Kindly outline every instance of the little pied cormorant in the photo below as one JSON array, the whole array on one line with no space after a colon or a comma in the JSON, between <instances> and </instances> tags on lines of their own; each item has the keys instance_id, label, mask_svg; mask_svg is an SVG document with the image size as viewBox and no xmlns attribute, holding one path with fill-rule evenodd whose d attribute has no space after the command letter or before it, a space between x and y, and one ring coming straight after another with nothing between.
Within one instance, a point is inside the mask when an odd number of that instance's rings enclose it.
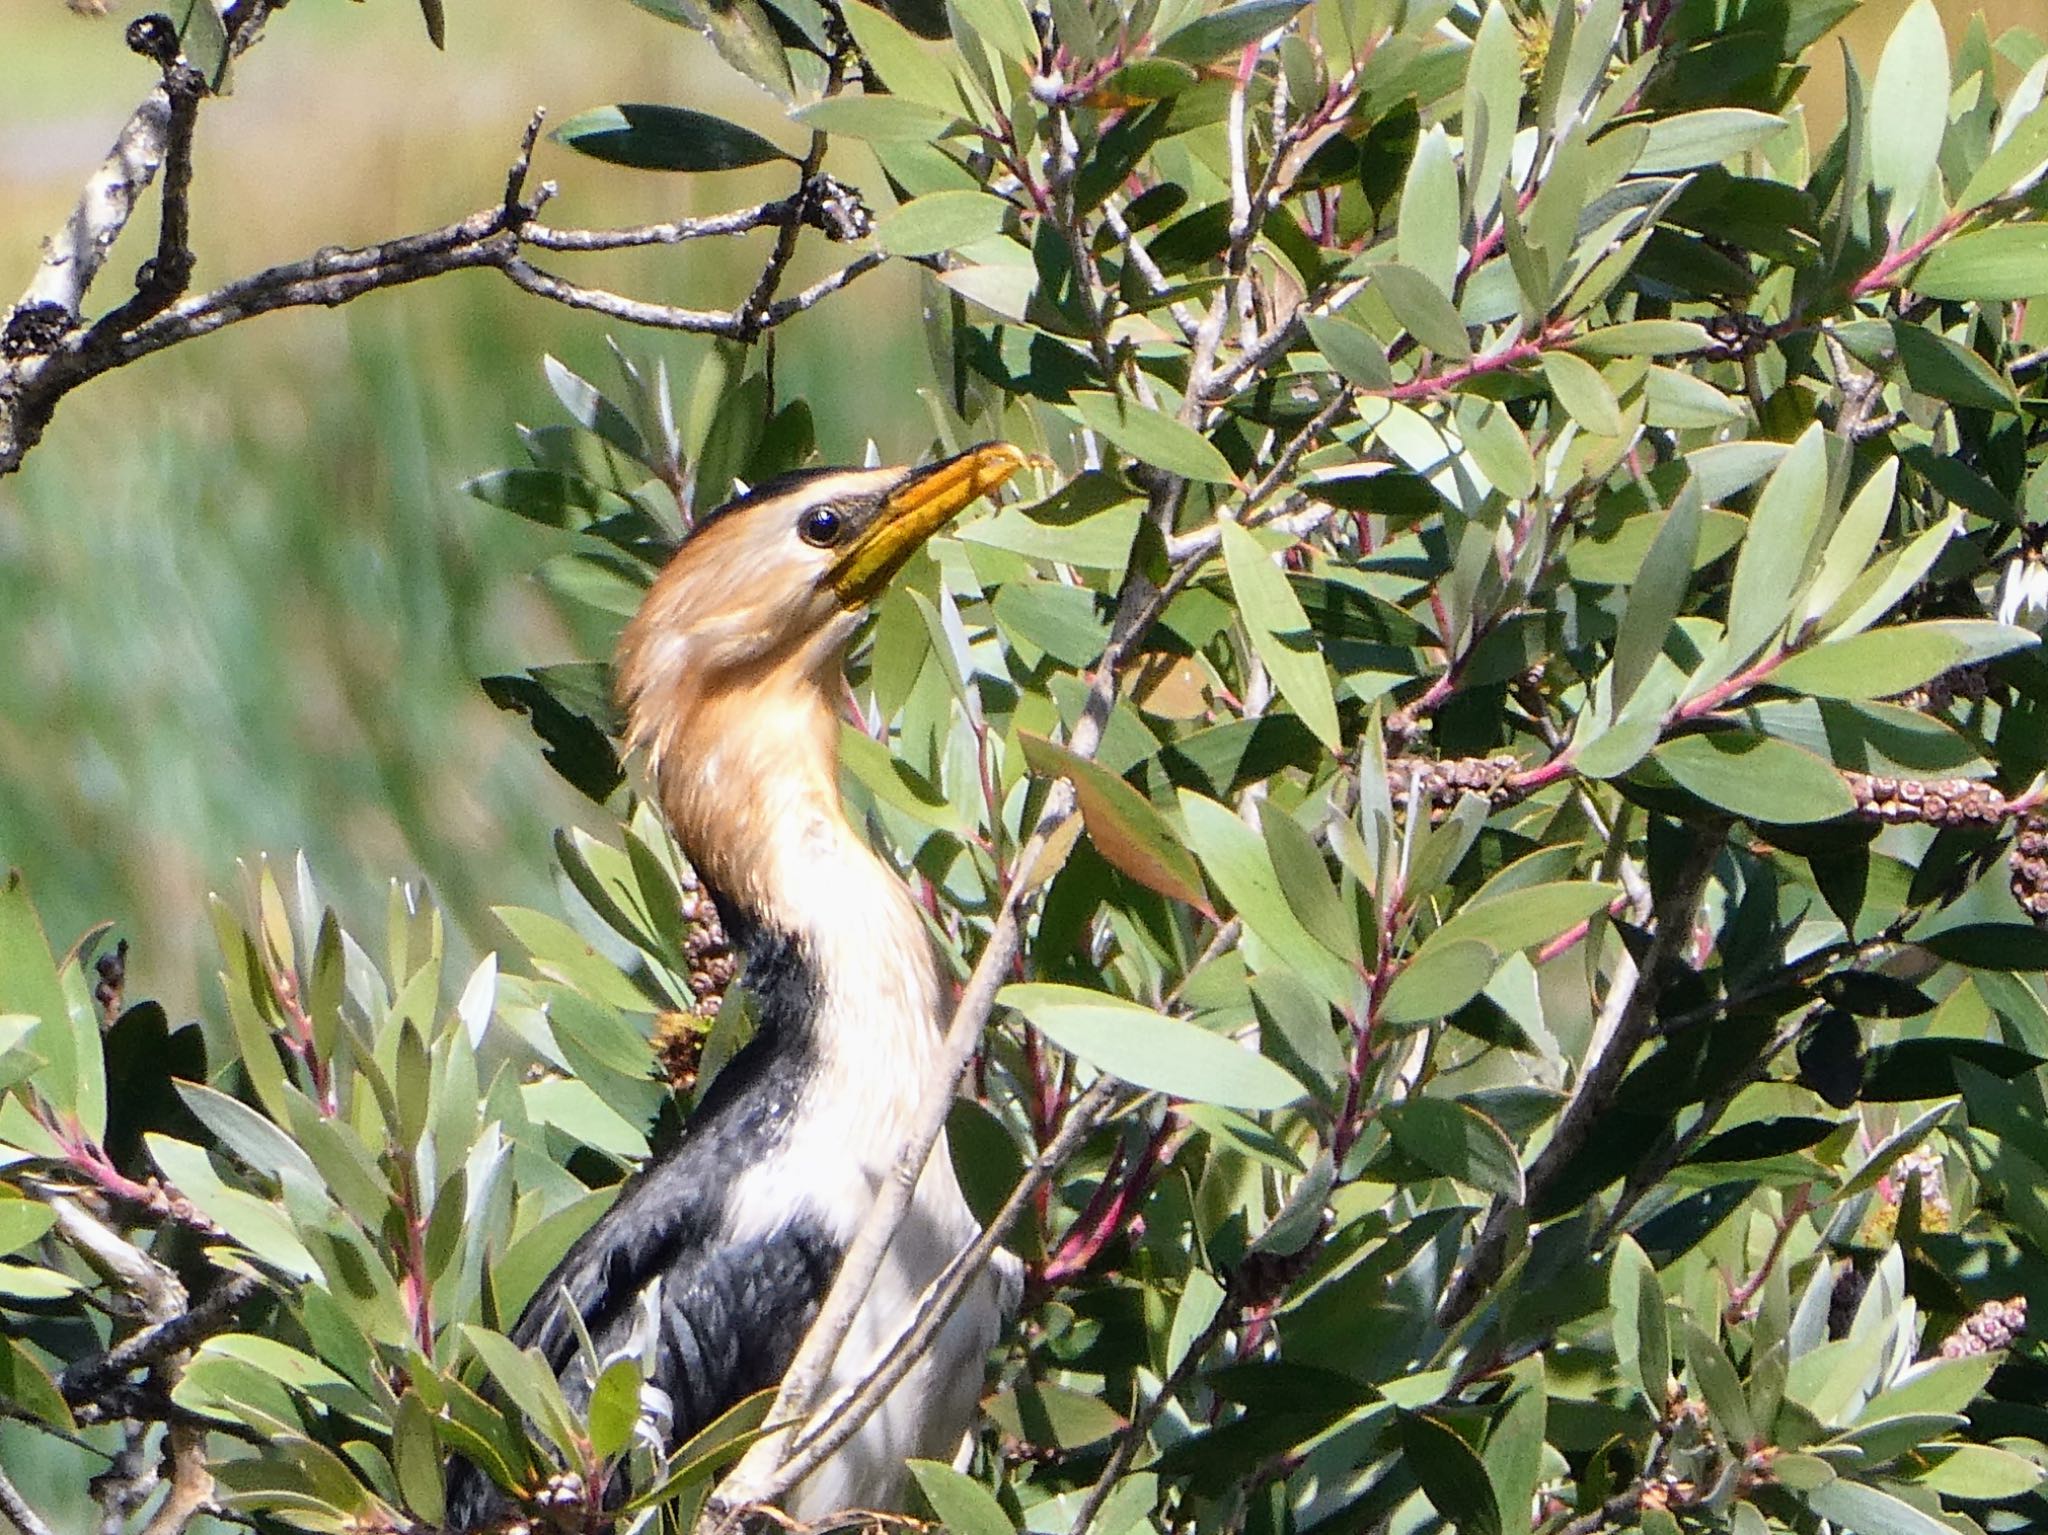
<instances>
[{"instance_id":1,"label":"little pied cormorant","mask_svg":"<svg viewBox=\"0 0 2048 1535\"><path fill-rule=\"evenodd\" d=\"M654 583L619 647L619 688L633 745L645 748L659 803L746 962L743 979L755 1002L758 1032L715 1079L675 1145L641 1171L537 1290L510 1336L541 1354L579 1406L592 1389L587 1333L598 1363L623 1355L654 1360L643 1397L668 1448L678 1446L739 1399L777 1383L819 1308L844 1254L900 1148L941 1037L941 987L924 926L907 889L846 822L836 784L842 655L867 606L914 550L955 514L1025 464L1017 448L989 443L927 467L808 470L759 486L705 518ZM843 1509L900 1508L908 1457L951 1458L971 1423L1003 1311L1014 1303L1018 1268L1005 1254L956 1310L936 1345L840 1451L792 1492L784 1511L806 1522ZM905 1222L827 1380L828 1393L857 1378L893 1337L920 1291L977 1231L942 1140L927 1163ZM449 1472L447 1526L468 1531L516 1517L506 1496L459 1458Z\"/></svg>"}]
</instances>

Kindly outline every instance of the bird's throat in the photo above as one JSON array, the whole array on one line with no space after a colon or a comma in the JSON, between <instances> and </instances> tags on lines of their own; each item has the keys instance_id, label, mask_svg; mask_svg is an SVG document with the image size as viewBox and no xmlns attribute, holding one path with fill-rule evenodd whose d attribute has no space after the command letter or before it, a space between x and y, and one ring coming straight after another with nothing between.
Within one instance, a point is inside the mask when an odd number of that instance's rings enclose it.
<instances>
[{"instance_id":1,"label":"bird's throat","mask_svg":"<svg viewBox=\"0 0 2048 1535\"><path fill-rule=\"evenodd\" d=\"M837 787L839 722L821 686L783 675L766 677L757 687L699 696L688 711L665 714L674 724L653 746L658 792L684 853L730 914L751 966L792 949L808 971L818 1016L805 1021L815 1046L843 1058L819 1064L875 1080L879 1072L913 1079L937 1043L938 978L922 921L900 878L873 853L845 819Z\"/></svg>"}]
</instances>

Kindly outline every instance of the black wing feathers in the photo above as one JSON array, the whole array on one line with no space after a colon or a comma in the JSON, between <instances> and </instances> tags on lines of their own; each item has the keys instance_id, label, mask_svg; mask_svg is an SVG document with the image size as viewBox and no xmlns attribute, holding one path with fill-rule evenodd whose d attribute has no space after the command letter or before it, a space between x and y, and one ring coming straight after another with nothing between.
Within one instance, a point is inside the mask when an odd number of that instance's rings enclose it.
<instances>
[{"instance_id":1,"label":"black wing feathers","mask_svg":"<svg viewBox=\"0 0 2048 1535\"><path fill-rule=\"evenodd\" d=\"M812 1061L811 1027L818 1003L818 976L795 940L765 930L720 900L729 930L747 954L746 982L756 1001L758 1033L716 1078L676 1144L630 1180L614 1205L583 1235L533 1295L510 1337L523 1348L537 1348L580 1408L588 1396L589 1374L574 1368L586 1331L600 1360L629 1346L646 1316L648 1292L660 1283L651 1381L671 1402L670 1446L683 1442L742 1398L779 1381L816 1312L844 1254L814 1210L781 1210L766 1235L735 1242L731 1192L743 1172L781 1153ZM456 1458L448 1481L448 1528L474 1530L505 1513L504 1499L476 1469Z\"/></svg>"}]
</instances>

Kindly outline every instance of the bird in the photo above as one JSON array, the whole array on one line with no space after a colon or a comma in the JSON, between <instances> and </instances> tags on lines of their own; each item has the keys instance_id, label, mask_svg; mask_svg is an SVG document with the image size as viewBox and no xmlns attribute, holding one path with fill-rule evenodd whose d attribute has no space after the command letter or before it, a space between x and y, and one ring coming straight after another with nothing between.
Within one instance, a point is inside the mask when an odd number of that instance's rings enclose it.
<instances>
[{"instance_id":1,"label":"bird","mask_svg":"<svg viewBox=\"0 0 2048 1535\"><path fill-rule=\"evenodd\" d=\"M574 1404L587 1404L596 1372L622 1355L647 1362L640 1429L673 1450L741 1399L780 1381L901 1147L942 1040L940 972L911 891L847 821L836 783L844 656L866 610L915 550L968 504L999 487L1029 461L1014 445L988 442L922 467L801 469L754 486L701 519L650 587L619 643L616 678L630 746L642 750L658 804L744 962L740 981L753 998L756 1032L713 1081L674 1143L642 1168L535 1292L509 1336L542 1356ZM907 1496L907 1458L952 1459L977 1412L987 1358L1022 1282L1012 1255L983 1271L932 1349L850 1441L792 1491L782 1511L804 1522L846 1509L898 1510ZM942 1141L924 1168L908 1214L838 1356L827 1391L856 1380L894 1337L919 1292L978 1231ZM447 1482L447 1527L461 1532L514 1521L507 1499L472 1464L455 1459Z\"/></svg>"}]
</instances>

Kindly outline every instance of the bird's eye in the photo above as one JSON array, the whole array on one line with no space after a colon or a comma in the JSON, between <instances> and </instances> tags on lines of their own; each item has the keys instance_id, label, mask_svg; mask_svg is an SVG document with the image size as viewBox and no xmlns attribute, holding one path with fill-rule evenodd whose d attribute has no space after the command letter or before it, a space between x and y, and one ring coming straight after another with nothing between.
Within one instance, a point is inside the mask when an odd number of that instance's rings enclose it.
<instances>
[{"instance_id":1,"label":"bird's eye","mask_svg":"<svg viewBox=\"0 0 2048 1535\"><path fill-rule=\"evenodd\" d=\"M838 513L829 508L819 507L805 512L798 523L798 532L805 542L820 548L830 547L837 542L842 530L842 519Z\"/></svg>"}]
</instances>

